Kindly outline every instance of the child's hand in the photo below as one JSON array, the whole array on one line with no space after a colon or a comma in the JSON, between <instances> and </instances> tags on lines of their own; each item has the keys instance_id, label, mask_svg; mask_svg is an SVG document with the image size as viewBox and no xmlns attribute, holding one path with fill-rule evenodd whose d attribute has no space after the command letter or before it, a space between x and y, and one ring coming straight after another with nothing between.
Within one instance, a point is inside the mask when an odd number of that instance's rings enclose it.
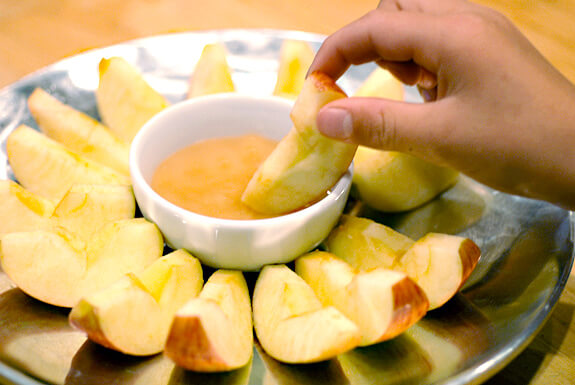
<instances>
[{"instance_id":1,"label":"child's hand","mask_svg":"<svg viewBox=\"0 0 575 385\"><path fill-rule=\"evenodd\" d=\"M320 70L337 80L350 65L374 61L392 72L406 84L417 85L428 104L411 104L380 99L352 98L336 101L323 108L318 117L319 128L327 136L382 149L408 152L433 162L455 168L485 184L504 191L545 200L575 209L575 87L547 62L520 32L502 15L490 9L462 0L383 0L377 9L338 31L325 40L309 71Z\"/></svg>"}]
</instances>

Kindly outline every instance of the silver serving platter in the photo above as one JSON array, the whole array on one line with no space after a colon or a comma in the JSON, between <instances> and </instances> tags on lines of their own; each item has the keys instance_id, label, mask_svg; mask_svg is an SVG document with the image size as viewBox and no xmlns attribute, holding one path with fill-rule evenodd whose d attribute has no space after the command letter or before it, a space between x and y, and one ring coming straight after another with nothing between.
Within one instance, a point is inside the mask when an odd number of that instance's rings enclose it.
<instances>
[{"instance_id":1,"label":"silver serving platter","mask_svg":"<svg viewBox=\"0 0 575 385\"><path fill-rule=\"evenodd\" d=\"M458 184L427 205L405 214L386 215L363 208L351 199L349 204L361 215L370 217L417 238L430 231L458 234L472 238L483 250L480 263L461 292L443 307L429 313L424 319L397 338L368 348L359 348L326 362L308 365L285 365L269 357L257 345L251 363L242 369L223 374L200 374L182 370L161 355L143 358L125 356L87 341L83 333L71 328L67 321L68 310L47 305L24 295L0 269L0 382L28 385L35 384L390 384L462 384L483 382L516 357L534 337L550 314L567 281L573 260L572 224L570 213L550 204L508 195L489 189L463 177ZM142 39L91 51L63 60L28 76L0 91L0 179L13 179L6 157L5 142L7 135L20 123L36 126L27 109L26 100L35 87L42 87L65 102L97 118L98 114L94 93L98 81L97 66L101 57L122 56L137 66L152 85L172 102L183 100L188 79L205 43L223 41L229 51L229 62L238 92L262 95L271 94L275 83L280 47L284 39L306 40L317 50L325 36L292 31L242 29L173 34ZM338 83L351 94L373 69L372 64L351 68ZM407 87L407 101L420 102L416 91Z\"/></svg>"}]
</instances>

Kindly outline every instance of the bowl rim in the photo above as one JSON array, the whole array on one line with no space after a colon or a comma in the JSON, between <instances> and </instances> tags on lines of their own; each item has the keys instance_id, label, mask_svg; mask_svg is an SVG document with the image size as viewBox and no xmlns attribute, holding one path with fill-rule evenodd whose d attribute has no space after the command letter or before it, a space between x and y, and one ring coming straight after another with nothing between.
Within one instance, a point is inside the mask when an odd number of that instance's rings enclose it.
<instances>
[{"instance_id":1,"label":"bowl rim","mask_svg":"<svg viewBox=\"0 0 575 385\"><path fill-rule=\"evenodd\" d=\"M232 219L212 217L187 210L167 200L154 190L144 177L137 159L141 145L150 130L149 126L160 127L157 121L164 119L164 116L180 112L190 105L209 102L211 100L226 101L248 100L258 102L267 102L271 101L294 105L292 100L273 95L267 96L261 96L235 92L228 92L199 96L174 103L155 115L145 123L135 136L132 142L129 155L129 167L131 180L134 190L138 187L141 193L145 194L163 209L182 218L200 221L213 225L217 224L223 227L229 227L248 228L258 224L262 226L276 224L303 216L316 216L333 204L351 188L353 169L353 161L347 170L327 192L323 198L299 210L268 218L254 219ZM135 192L136 200L139 207L138 196ZM188 146L195 142L189 142L184 147ZM140 211L144 212L140 206ZM156 128L152 131L159 130Z\"/></svg>"}]
</instances>

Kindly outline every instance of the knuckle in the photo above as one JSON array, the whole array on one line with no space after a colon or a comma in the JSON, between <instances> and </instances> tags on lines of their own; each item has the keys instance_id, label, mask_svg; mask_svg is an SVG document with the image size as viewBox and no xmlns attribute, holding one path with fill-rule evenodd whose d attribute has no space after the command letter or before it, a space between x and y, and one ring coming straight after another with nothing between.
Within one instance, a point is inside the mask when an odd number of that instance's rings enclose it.
<instances>
[{"instance_id":1,"label":"knuckle","mask_svg":"<svg viewBox=\"0 0 575 385\"><path fill-rule=\"evenodd\" d=\"M469 48L470 43L478 38L482 40L496 38L497 30L506 29L510 27L510 22L505 16L491 9L481 9L470 12L455 13L446 16L446 22L450 27L447 31L457 31L457 41Z\"/></svg>"}]
</instances>

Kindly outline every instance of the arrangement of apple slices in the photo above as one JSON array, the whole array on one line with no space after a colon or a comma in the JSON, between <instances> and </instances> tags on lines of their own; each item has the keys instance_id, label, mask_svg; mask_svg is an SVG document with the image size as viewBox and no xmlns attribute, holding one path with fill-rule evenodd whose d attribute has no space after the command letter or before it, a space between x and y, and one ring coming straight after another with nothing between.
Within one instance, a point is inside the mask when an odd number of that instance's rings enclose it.
<instances>
[{"instance_id":1,"label":"arrangement of apple slices","mask_svg":"<svg viewBox=\"0 0 575 385\"><path fill-rule=\"evenodd\" d=\"M426 296L420 287L404 273L381 268L356 273L352 266L343 260L330 253L321 251L315 251L297 259L295 263L295 270L312 288L324 306L334 306L358 326L362 337L360 345L365 346L374 344L397 336L409 328L426 314L429 304Z\"/></svg>"},{"instance_id":2,"label":"arrangement of apple slices","mask_svg":"<svg viewBox=\"0 0 575 385\"><path fill-rule=\"evenodd\" d=\"M476 265L480 257L480 249L472 240L458 236L434 233L430 233L415 242L387 227L369 219L350 216L343 216L340 224L334 229L325 242L325 248L360 271L366 271L378 267L401 271L416 282L424 291L429 301L429 309L434 309L442 305L455 295L466 281Z\"/></svg>"},{"instance_id":3,"label":"arrangement of apple slices","mask_svg":"<svg viewBox=\"0 0 575 385\"><path fill-rule=\"evenodd\" d=\"M323 306L311 287L298 275L285 265L268 265L262 269L256 282L253 297L253 316L255 332L262 347L271 357L286 363L308 363L322 361L354 348L360 343L361 335L357 325L332 306Z\"/></svg>"},{"instance_id":4,"label":"arrangement of apple slices","mask_svg":"<svg viewBox=\"0 0 575 385\"><path fill-rule=\"evenodd\" d=\"M387 212L399 212L413 209L429 201L455 184L458 179L458 172L450 168L437 166L409 154L392 151L382 151L359 145L354 160L354 168L353 183L359 197L366 204L380 211ZM404 99L404 92L403 85L386 70L377 67L364 82L354 94L359 97L377 97L400 101Z\"/></svg>"},{"instance_id":5,"label":"arrangement of apple slices","mask_svg":"<svg viewBox=\"0 0 575 385\"><path fill-rule=\"evenodd\" d=\"M17 182L0 180L0 217L12 220L0 222L0 263L3 271L28 295L52 305L72 308L68 320L95 342L126 354L141 356L164 353L180 367L199 372L231 371L250 364L254 346L254 329L262 349L276 360L287 363L311 363L326 360L361 346L367 346L396 337L418 322L428 311L444 304L460 289L479 260L480 250L469 238L431 233L416 241L388 227L364 218L344 216L323 244L329 252L315 251L296 259L295 272L285 265L268 265L260 271L253 293L253 310L245 278L240 271L216 270L204 284L201 262L182 249L163 256L163 238L155 224L134 216L136 205L130 184L128 165L129 143L147 120L170 104L146 82L138 70L119 56L100 61L100 82L95 95L103 124L37 88L28 99L29 108L41 131L22 125L8 135L7 156ZM307 42L287 40L283 43L274 95L296 99L291 115L293 128L256 172L241 198L252 209L273 215L294 211L321 199L355 160L354 183L362 200L377 210L404 211L420 205L454 184L458 174L405 154L379 151L327 139L316 128L317 113L325 104L347 96L331 78L317 71L304 78L315 53ZM206 44L189 81L187 97L235 90L223 43ZM403 86L386 71L377 69L355 94L403 100Z\"/></svg>"},{"instance_id":6,"label":"arrangement of apple slices","mask_svg":"<svg viewBox=\"0 0 575 385\"><path fill-rule=\"evenodd\" d=\"M191 298L197 296L202 287L203 281L202 268L199 261L184 250L177 250L156 260L144 270L139 273L129 273L114 283L84 297L75 305L69 315L71 324L86 332L90 339L106 347L131 355L149 355L159 353L163 350L175 312Z\"/></svg>"},{"instance_id":7,"label":"arrangement of apple slices","mask_svg":"<svg viewBox=\"0 0 575 385\"><path fill-rule=\"evenodd\" d=\"M252 314L249 291L241 271L217 270L211 275L198 297L191 300L178 310L174 317L164 353L178 365L186 369L201 372L210 372L229 371L243 367L250 361L253 350L253 337Z\"/></svg>"},{"instance_id":8,"label":"arrangement of apple slices","mask_svg":"<svg viewBox=\"0 0 575 385\"><path fill-rule=\"evenodd\" d=\"M138 70L121 57L111 57L113 58L102 59L99 66L100 78L98 87L96 91L96 96L99 112L103 122L123 141L130 143L136 134L146 121L169 105L166 99L149 85Z\"/></svg>"},{"instance_id":9,"label":"arrangement of apple slices","mask_svg":"<svg viewBox=\"0 0 575 385\"><path fill-rule=\"evenodd\" d=\"M306 41L294 40L285 40L282 44L280 52L279 64L277 74L277 78L273 94L279 96L291 99L296 99L302 91L305 79L308 69L314 58L315 54L310 44Z\"/></svg>"},{"instance_id":10,"label":"arrangement of apple slices","mask_svg":"<svg viewBox=\"0 0 575 385\"><path fill-rule=\"evenodd\" d=\"M280 142L269 156L260 166L248 184L242 196L242 201L256 211L267 214L284 214L304 207L322 198L347 170L353 159L357 146L327 138L318 132L316 118L321 107L330 102L347 96L333 80L321 72L314 72L308 76L291 112L291 116L294 126Z\"/></svg>"},{"instance_id":11,"label":"arrangement of apple slices","mask_svg":"<svg viewBox=\"0 0 575 385\"><path fill-rule=\"evenodd\" d=\"M227 61L227 52L225 46L221 43L214 43L212 44L207 44L204 48L192 74L189 81L187 97L191 98L202 95L230 92L235 92L235 87L232 78L232 73Z\"/></svg>"}]
</instances>

